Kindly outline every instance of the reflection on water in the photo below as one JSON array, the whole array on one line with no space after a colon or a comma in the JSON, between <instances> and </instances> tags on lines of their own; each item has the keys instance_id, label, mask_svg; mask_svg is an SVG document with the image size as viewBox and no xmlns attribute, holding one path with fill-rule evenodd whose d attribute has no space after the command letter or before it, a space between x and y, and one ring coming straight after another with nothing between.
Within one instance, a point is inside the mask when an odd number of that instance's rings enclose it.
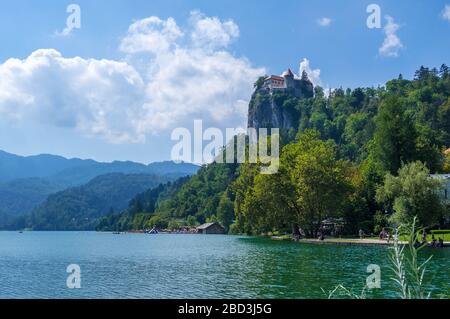
<instances>
[{"instance_id":1,"label":"reflection on water","mask_svg":"<svg viewBox=\"0 0 450 319\"><path fill-rule=\"evenodd\" d=\"M177 235L115 235L107 233L81 232L26 232L22 234L11 232L0 232L0 298L327 298L322 289L329 290L341 283L359 293L367 277L366 268L369 264L380 264L382 273L382 288L368 293L368 297L396 297L395 287L389 278L391 274L387 266L387 249L383 247L312 245L273 241L267 239L227 236ZM450 271L450 250L446 249L425 251L423 256L433 254L433 259L429 267L434 290L449 295ZM73 290L66 287L66 267L70 264L81 265L82 288Z\"/></svg>"}]
</instances>

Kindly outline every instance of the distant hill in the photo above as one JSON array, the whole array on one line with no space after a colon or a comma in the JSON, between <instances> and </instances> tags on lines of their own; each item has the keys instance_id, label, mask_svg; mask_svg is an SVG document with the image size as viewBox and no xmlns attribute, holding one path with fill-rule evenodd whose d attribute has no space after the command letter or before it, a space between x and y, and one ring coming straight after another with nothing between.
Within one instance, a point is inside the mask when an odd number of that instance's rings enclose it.
<instances>
[{"instance_id":1,"label":"distant hill","mask_svg":"<svg viewBox=\"0 0 450 319\"><path fill-rule=\"evenodd\" d=\"M7 182L12 180L33 177L49 177L70 168L89 166L97 162L91 160L71 159L67 159L63 157L52 155L40 155L24 157L12 154L2 151L0 151L0 182Z\"/></svg>"},{"instance_id":2,"label":"distant hill","mask_svg":"<svg viewBox=\"0 0 450 319\"><path fill-rule=\"evenodd\" d=\"M130 200L138 194L155 187L162 183L168 182L171 178L152 174L132 174L114 173L97 177L85 185L69 188L65 190L49 196L43 203L33 210L31 214L27 219L27 226L35 230L90 230L95 229L99 217L103 216L114 211L120 211L127 207Z\"/></svg>"},{"instance_id":3,"label":"distant hill","mask_svg":"<svg viewBox=\"0 0 450 319\"><path fill-rule=\"evenodd\" d=\"M112 173L139 174L151 174L179 176L191 175L196 173L199 167L193 164L183 163L178 164L170 161L165 162L153 163L147 165L129 161L116 161L109 163L98 162L93 160L71 159L53 155L40 155L24 157L0 151L0 183L8 182L17 179L32 178L45 178L50 181L60 184L76 186L86 183L96 176Z\"/></svg>"},{"instance_id":4,"label":"distant hill","mask_svg":"<svg viewBox=\"0 0 450 319\"><path fill-rule=\"evenodd\" d=\"M121 162L117 161L110 163L97 162L93 160L71 159L53 155L20 156L8 153L0 150L0 229L9 228L11 223L16 224L17 218L28 214L36 207L44 202L49 195L68 188L86 184L98 176L115 173L153 175L164 178L163 180L171 180L181 177L195 174L199 168L195 165L186 163L163 162L146 165L133 162Z\"/></svg>"},{"instance_id":5,"label":"distant hill","mask_svg":"<svg viewBox=\"0 0 450 319\"><path fill-rule=\"evenodd\" d=\"M42 178L32 177L34 178L29 178L17 179L6 183L0 184L0 212L3 212L3 216L15 217L28 214L31 210L46 199L48 195L62 190L68 186ZM0 229L4 223L4 218L3 220L0 215Z\"/></svg>"}]
</instances>

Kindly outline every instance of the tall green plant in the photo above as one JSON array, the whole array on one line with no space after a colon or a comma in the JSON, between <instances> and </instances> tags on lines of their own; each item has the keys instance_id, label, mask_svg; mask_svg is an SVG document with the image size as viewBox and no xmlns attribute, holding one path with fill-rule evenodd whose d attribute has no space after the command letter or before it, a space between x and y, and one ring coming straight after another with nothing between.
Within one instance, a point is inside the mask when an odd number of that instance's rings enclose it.
<instances>
[{"instance_id":1,"label":"tall green plant","mask_svg":"<svg viewBox=\"0 0 450 319\"><path fill-rule=\"evenodd\" d=\"M427 293L424 284L424 279L426 272L426 266L432 258L432 256L422 263L419 262L418 253L426 246L424 245L417 244L417 239L423 228L417 228L417 217L414 217L412 223L400 226L395 230L394 243L391 249L390 259L392 264L390 268L394 273L394 277L391 278L397 283L400 293L401 298L406 299L427 299L431 297L431 292ZM402 237L406 235L407 241L406 245L400 243L400 237Z\"/></svg>"},{"instance_id":2,"label":"tall green plant","mask_svg":"<svg viewBox=\"0 0 450 319\"><path fill-rule=\"evenodd\" d=\"M419 253L425 246L416 243L420 233L423 229L417 227L417 217L414 217L411 223L402 225L396 228L393 243L390 247L389 258L391 263L390 268L394 274L391 278L396 284L400 298L405 299L429 299L431 296L431 291L427 292L425 287L424 280L426 273L426 266L432 258L431 256L421 264L418 257ZM366 294L367 284L359 295L342 285L338 285L332 290L328 292L328 299L341 298L366 299ZM399 238L407 238L407 242L402 242Z\"/></svg>"}]
</instances>

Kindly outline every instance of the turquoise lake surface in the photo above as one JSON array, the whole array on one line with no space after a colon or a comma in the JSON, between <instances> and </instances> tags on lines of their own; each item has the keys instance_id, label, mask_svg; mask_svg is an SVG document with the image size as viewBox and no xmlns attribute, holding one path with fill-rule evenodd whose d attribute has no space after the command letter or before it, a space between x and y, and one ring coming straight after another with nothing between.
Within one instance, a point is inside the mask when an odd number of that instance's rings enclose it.
<instances>
[{"instance_id":1,"label":"turquoise lake surface","mask_svg":"<svg viewBox=\"0 0 450 319\"><path fill-rule=\"evenodd\" d=\"M169 235L119 234L88 232L0 232L0 298L207 298L327 298L327 292L340 283L359 294L365 284L368 264L378 264L381 268L381 288L367 291L367 298L397 298L398 294L389 267L387 247L318 245L273 241L263 238L211 235ZM422 259L434 255L428 267L426 280L433 297L450 297L450 249L425 249L421 254ZM66 282L69 275L66 270L69 264L78 264L81 270L81 289L68 289Z\"/></svg>"}]
</instances>

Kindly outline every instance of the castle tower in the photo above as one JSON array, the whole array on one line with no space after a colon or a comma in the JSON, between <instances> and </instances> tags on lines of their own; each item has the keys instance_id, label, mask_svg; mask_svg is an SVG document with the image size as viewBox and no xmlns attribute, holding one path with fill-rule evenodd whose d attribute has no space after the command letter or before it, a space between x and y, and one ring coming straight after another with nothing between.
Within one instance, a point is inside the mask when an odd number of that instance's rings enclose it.
<instances>
[{"instance_id":1,"label":"castle tower","mask_svg":"<svg viewBox=\"0 0 450 319\"><path fill-rule=\"evenodd\" d=\"M285 80L285 84L286 88L293 88L295 86L294 81L294 75L290 68L282 74L282 76Z\"/></svg>"}]
</instances>

